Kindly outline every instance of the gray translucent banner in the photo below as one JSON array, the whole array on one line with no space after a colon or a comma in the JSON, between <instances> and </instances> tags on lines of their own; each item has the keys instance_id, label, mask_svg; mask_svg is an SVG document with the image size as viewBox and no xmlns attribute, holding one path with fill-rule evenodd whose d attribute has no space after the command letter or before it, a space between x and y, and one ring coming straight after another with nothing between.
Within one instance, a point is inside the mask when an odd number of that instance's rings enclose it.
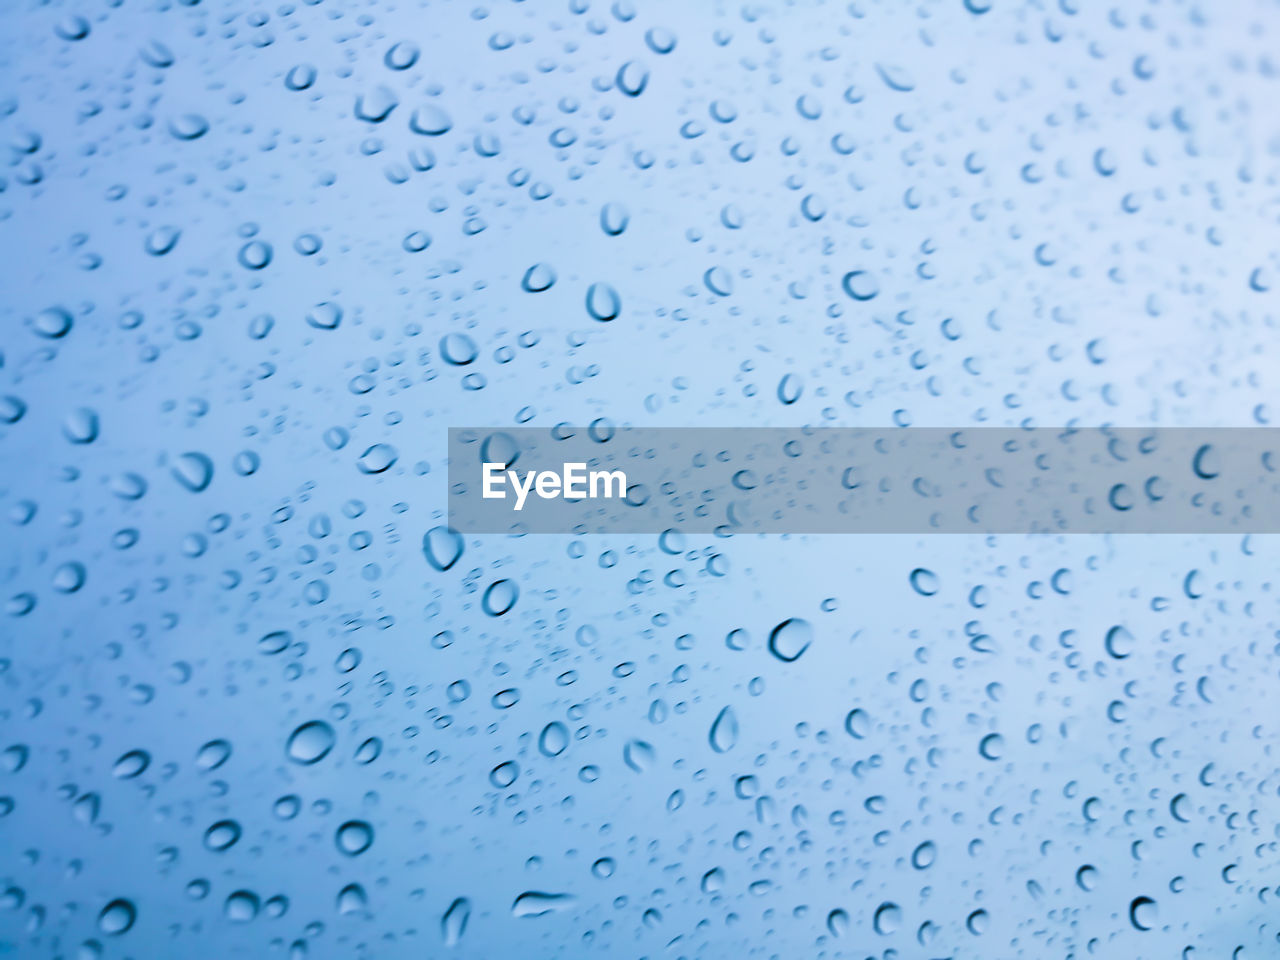
<instances>
[{"instance_id":1,"label":"gray translucent banner","mask_svg":"<svg viewBox=\"0 0 1280 960\"><path fill-rule=\"evenodd\" d=\"M1280 531L1280 431L1266 428L899 428L895 429L797 428L627 428L595 424L587 427L521 428L453 428L449 430L449 524L461 533L655 533L670 529L706 534L797 533L1239 533Z\"/></svg>"}]
</instances>

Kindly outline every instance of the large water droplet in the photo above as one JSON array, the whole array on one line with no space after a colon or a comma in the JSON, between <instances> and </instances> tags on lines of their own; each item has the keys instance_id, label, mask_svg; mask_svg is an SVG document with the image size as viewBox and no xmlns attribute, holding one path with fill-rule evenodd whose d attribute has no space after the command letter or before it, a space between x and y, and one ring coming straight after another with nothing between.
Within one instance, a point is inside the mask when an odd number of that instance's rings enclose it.
<instances>
[{"instance_id":1,"label":"large water droplet","mask_svg":"<svg viewBox=\"0 0 1280 960\"><path fill-rule=\"evenodd\" d=\"M709 741L713 749L719 753L725 753L732 749L736 744L739 732L739 726L737 717L731 706L725 706L716 717L711 726L709 736Z\"/></svg>"},{"instance_id":2,"label":"large water droplet","mask_svg":"<svg viewBox=\"0 0 1280 960\"><path fill-rule=\"evenodd\" d=\"M428 136L439 136L448 132L452 127L452 120L449 114L442 108L434 104L426 104L414 110L410 120L410 129L416 133Z\"/></svg>"},{"instance_id":3,"label":"large water droplet","mask_svg":"<svg viewBox=\"0 0 1280 960\"><path fill-rule=\"evenodd\" d=\"M335 843L340 852L348 856L357 856L368 850L374 841L374 832L372 826L365 821L351 820L340 825L335 834Z\"/></svg>"},{"instance_id":4,"label":"large water droplet","mask_svg":"<svg viewBox=\"0 0 1280 960\"><path fill-rule=\"evenodd\" d=\"M564 893L550 893L535 891L527 891L517 896L512 907L512 914L516 917L539 917L551 913L568 910L576 904L576 896Z\"/></svg>"},{"instance_id":5,"label":"large water droplet","mask_svg":"<svg viewBox=\"0 0 1280 960\"><path fill-rule=\"evenodd\" d=\"M128 899L119 898L109 902L101 911L98 918L98 925L100 930L107 935L121 935L129 931L136 921L137 913L135 905Z\"/></svg>"},{"instance_id":6,"label":"large water droplet","mask_svg":"<svg viewBox=\"0 0 1280 960\"><path fill-rule=\"evenodd\" d=\"M214 466L209 457L199 452L186 452L177 457L171 469L172 476L185 488L194 493L202 492L210 485L214 472Z\"/></svg>"},{"instance_id":7,"label":"large water droplet","mask_svg":"<svg viewBox=\"0 0 1280 960\"><path fill-rule=\"evenodd\" d=\"M620 297L611 285L603 282L597 282L590 285L586 297L586 307L589 314L593 319L602 322L608 322L613 320L620 314L621 306Z\"/></svg>"},{"instance_id":8,"label":"large water droplet","mask_svg":"<svg viewBox=\"0 0 1280 960\"><path fill-rule=\"evenodd\" d=\"M464 549L464 542L461 534L451 528L444 526L436 526L427 531L423 536L422 547L424 555L433 568L441 572L449 570L462 556Z\"/></svg>"},{"instance_id":9,"label":"large water droplet","mask_svg":"<svg viewBox=\"0 0 1280 960\"><path fill-rule=\"evenodd\" d=\"M900 907L895 903L886 901L880 904L876 909L873 915L873 927L876 933L883 936L887 936L895 933L901 924L902 916Z\"/></svg>"},{"instance_id":10,"label":"large water droplet","mask_svg":"<svg viewBox=\"0 0 1280 960\"><path fill-rule=\"evenodd\" d=\"M289 736L286 747L287 757L297 763L307 765L319 762L330 752L335 742L335 733L328 723L318 720L313 720L299 725Z\"/></svg>"},{"instance_id":11,"label":"large water droplet","mask_svg":"<svg viewBox=\"0 0 1280 960\"><path fill-rule=\"evenodd\" d=\"M441 921L441 930L442 938L446 946L456 946L464 935L471 911L470 901L466 898L459 897L453 901L443 915Z\"/></svg>"},{"instance_id":12,"label":"large water droplet","mask_svg":"<svg viewBox=\"0 0 1280 960\"><path fill-rule=\"evenodd\" d=\"M770 633L768 641L768 649L779 660L789 663L798 659L808 648L812 641L812 628L808 621L801 618L789 618L776 625Z\"/></svg>"}]
</instances>

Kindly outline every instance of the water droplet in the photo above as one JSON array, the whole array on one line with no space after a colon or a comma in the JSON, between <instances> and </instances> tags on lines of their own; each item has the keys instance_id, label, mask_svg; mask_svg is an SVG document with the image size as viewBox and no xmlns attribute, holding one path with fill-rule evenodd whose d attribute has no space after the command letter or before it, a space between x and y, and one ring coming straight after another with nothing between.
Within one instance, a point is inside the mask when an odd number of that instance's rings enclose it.
<instances>
[{"instance_id":1,"label":"water droplet","mask_svg":"<svg viewBox=\"0 0 1280 960\"><path fill-rule=\"evenodd\" d=\"M472 338L466 334L456 332L447 334L440 340L440 352L445 361L453 365L464 366L474 362L480 351Z\"/></svg>"},{"instance_id":2,"label":"water droplet","mask_svg":"<svg viewBox=\"0 0 1280 960\"><path fill-rule=\"evenodd\" d=\"M654 27L647 30L645 34L645 43L655 54L664 55L671 53L675 48L677 43L676 35L670 30L659 27Z\"/></svg>"},{"instance_id":3,"label":"water droplet","mask_svg":"<svg viewBox=\"0 0 1280 960\"><path fill-rule=\"evenodd\" d=\"M366 910L368 901L364 888L359 883L352 883L343 887L339 892L336 903L336 908L339 915L348 915L362 913Z\"/></svg>"},{"instance_id":4,"label":"water droplet","mask_svg":"<svg viewBox=\"0 0 1280 960\"><path fill-rule=\"evenodd\" d=\"M52 307L41 311L34 318L31 325L34 332L41 337L48 339L60 339L66 336L71 330L73 326L73 318L68 311L60 307Z\"/></svg>"},{"instance_id":5,"label":"water droplet","mask_svg":"<svg viewBox=\"0 0 1280 960\"><path fill-rule=\"evenodd\" d=\"M398 452L395 447L384 443L379 443L368 447L357 461L357 465L360 472L370 475L380 474L391 468L398 461Z\"/></svg>"},{"instance_id":6,"label":"water droplet","mask_svg":"<svg viewBox=\"0 0 1280 960\"><path fill-rule=\"evenodd\" d=\"M736 715L731 706L725 706L716 717L711 726L709 736L709 741L713 749L718 753L725 753L732 749L736 744L739 732L739 725Z\"/></svg>"},{"instance_id":7,"label":"water droplet","mask_svg":"<svg viewBox=\"0 0 1280 960\"><path fill-rule=\"evenodd\" d=\"M470 900L461 897L454 899L441 918L441 933L445 946L456 946L464 935L471 911Z\"/></svg>"},{"instance_id":8,"label":"water droplet","mask_svg":"<svg viewBox=\"0 0 1280 960\"><path fill-rule=\"evenodd\" d=\"M985 759L991 761L995 761L1000 759L1003 753L1004 741L1003 737L997 733L992 733L985 736L980 740L978 748L980 755Z\"/></svg>"},{"instance_id":9,"label":"water droplet","mask_svg":"<svg viewBox=\"0 0 1280 960\"><path fill-rule=\"evenodd\" d=\"M812 628L808 621L801 618L789 618L776 625L770 633L768 641L768 650L780 661L790 663L796 661L808 648L812 641Z\"/></svg>"},{"instance_id":10,"label":"water droplet","mask_svg":"<svg viewBox=\"0 0 1280 960\"><path fill-rule=\"evenodd\" d=\"M208 487L212 479L214 471L213 463L205 454L197 452L188 452L177 457L171 471L174 478L187 490L194 493L202 492Z\"/></svg>"},{"instance_id":11,"label":"water droplet","mask_svg":"<svg viewBox=\"0 0 1280 960\"><path fill-rule=\"evenodd\" d=\"M777 389L777 396L780 402L786 405L791 405L798 401L803 392L803 382L797 374L789 373L782 377Z\"/></svg>"},{"instance_id":12,"label":"water droplet","mask_svg":"<svg viewBox=\"0 0 1280 960\"><path fill-rule=\"evenodd\" d=\"M909 576L910 584L915 591L922 596L934 596L938 591L940 586L938 578L933 572L925 568L920 567L912 570Z\"/></svg>"},{"instance_id":13,"label":"water droplet","mask_svg":"<svg viewBox=\"0 0 1280 960\"><path fill-rule=\"evenodd\" d=\"M247 269L254 270L264 269L272 260L273 250L271 245L262 241L250 241L242 246L237 255L238 262Z\"/></svg>"},{"instance_id":14,"label":"water droplet","mask_svg":"<svg viewBox=\"0 0 1280 960\"><path fill-rule=\"evenodd\" d=\"M248 923L256 918L260 909L260 901L258 896L251 891L239 890L231 893L224 902L224 915L231 923Z\"/></svg>"},{"instance_id":15,"label":"water droplet","mask_svg":"<svg viewBox=\"0 0 1280 960\"><path fill-rule=\"evenodd\" d=\"M389 48L384 56L384 65L390 69L397 71L402 71L413 67L418 61L420 54L419 48L415 43L408 41L400 41L395 43Z\"/></svg>"},{"instance_id":16,"label":"water droplet","mask_svg":"<svg viewBox=\"0 0 1280 960\"><path fill-rule=\"evenodd\" d=\"M567 749L569 741L569 735L567 727L559 721L554 721L545 725L540 734L538 744L539 750L544 756L551 757L559 756Z\"/></svg>"},{"instance_id":17,"label":"water droplet","mask_svg":"<svg viewBox=\"0 0 1280 960\"><path fill-rule=\"evenodd\" d=\"M619 203L611 202L606 204L601 208L600 221L601 228L607 236L620 236L629 226L630 215L626 207Z\"/></svg>"},{"instance_id":18,"label":"water droplet","mask_svg":"<svg viewBox=\"0 0 1280 960\"><path fill-rule=\"evenodd\" d=\"M145 251L151 256L162 256L171 252L176 246L181 236L181 232L178 228L171 226L161 226L149 233L144 244Z\"/></svg>"},{"instance_id":19,"label":"water droplet","mask_svg":"<svg viewBox=\"0 0 1280 960\"><path fill-rule=\"evenodd\" d=\"M624 761L628 767L639 773L643 773L650 769L656 761L656 752L652 745L642 740L632 739L625 744L623 752Z\"/></svg>"},{"instance_id":20,"label":"water droplet","mask_svg":"<svg viewBox=\"0 0 1280 960\"><path fill-rule=\"evenodd\" d=\"M0 423L13 424L19 422L27 411L27 405L18 397L11 395L0 396Z\"/></svg>"},{"instance_id":21,"label":"water droplet","mask_svg":"<svg viewBox=\"0 0 1280 960\"><path fill-rule=\"evenodd\" d=\"M296 92L308 89L314 84L317 77L317 72L315 67L309 64L297 64L287 72L284 83L287 89Z\"/></svg>"},{"instance_id":22,"label":"water droplet","mask_svg":"<svg viewBox=\"0 0 1280 960\"><path fill-rule=\"evenodd\" d=\"M862 270L854 270L845 274L842 283L843 289L849 297L856 301L865 302L873 299L879 294L879 285L875 278L870 272Z\"/></svg>"},{"instance_id":23,"label":"water droplet","mask_svg":"<svg viewBox=\"0 0 1280 960\"><path fill-rule=\"evenodd\" d=\"M410 120L410 129L416 133L428 136L440 136L448 132L452 127L452 120L449 114L442 108L434 104L426 104L414 110Z\"/></svg>"},{"instance_id":24,"label":"water droplet","mask_svg":"<svg viewBox=\"0 0 1280 960\"><path fill-rule=\"evenodd\" d=\"M114 936L126 933L130 930L136 921L137 913L136 907L130 900L120 898L110 901L101 911L98 918L99 929L105 934Z\"/></svg>"},{"instance_id":25,"label":"water droplet","mask_svg":"<svg viewBox=\"0 0 1280 960\"><path fill-rule=\"evenodd\" d=\"M873 915L873 927L876 933L883 936L888 936L896 932L902 922L902 915L900 907L895 903L886 901L880 904L876 909Z\"/></svg>"},{"instance_id":26,"label":"water droplet","mask_svg":"<svg viewBox=\"0 0 1280 960\"><path fill-rule=\"evenodd\" d=\"M544 263L537 263L528 268L522 279L522 288L527 292L536 293L550 289L554 284L557 278L554 269Z\"/></svg>"},{"instance_id":27,"label":"water droplet","mask_svg":"<svg viewBox=\"0 0 1280 960\"><path fill-rule=\"evenodd\" d=\"M343 310L339 305L333 302L326 301L318 304L306 314L306 323L317 330L334 330L340 325L343 315Z\"/></svg>"},{"instance_id":28,"label":"water droplet","mask_svg":"<svg viewBox=\"0 0 1280 960\"><path fill-rule=\"evenodd\" d=\"M224 852L237 843L240 838L242 831L240 826L235 820L221 820L208 827L204 834L203 841L206 848L215 852Z\"/></svg>"},{"instance_id":29,"label":"water droplet","mask_svg":"<svg viewBox=\"0 0 1280 960\"><path fill-rule=\"evenodd\" d=\"M638 61L631 60L624 63L618 70L615 78L618 87L622 92L631 97L637 97L643 92L649 80L649 73L648 68Z\"/></svg>"},{"instance_id":30,"label":"water droplet","mask_svg":"<svg viewBox=\"0 0 1280 960\"><path fill-rule=\"evenodd\" d=\"M1157 921L1157 908L1156 903L1152 898L1145 896L1140 896L1133 899L1129 906L1129 918L1133 927L1140 931L1148 931L1154 928Z\"/></svg>"},{"instance_id":31,"label":"water droplet","mask_svg":"<svg viewBox=\"0 0 1280 960\"><path fill-rule=\"evenodd\" d=\"M368 850L374 841L374 830L366 821L352 820L344 823L337 830L335 836L335 842L339 851L348 856L357 856Z\"/></svg>"},{"instance_id":32,"label":"water droplet","mask_svg":"<svg viewBox=\"0 0 1280 960\"><path fill-rule=\"evenodd\" d=\"M540 917L552 913L569 910L576 905L576 897L563 893L548 893L536 891L527 891L517 896L512 907L512 916L524 918Z\"/></svg>"},{"instance_id":33,"label":"water droplet","mask_svg":"<svg viewBox=\"0 0 1280 960\"><path fill-rule=\"evenodd\" d=\"M214 771L224 765L229 759L232 753L231 743L223 739L216 739L207 742L201 746L196 755L196 765L199 770L206 773Z\"/></svg>"},{"instance_id":34,"label":"water droplet","mask_svg":"<svg viewBox=\"0 0 1280 960\"><path fill-rule=\"evenodd\" d=\"M314 720L299 725L289 736L286 747L287 756L296 763L308 765L318 762L328 755L335 742L335 734L331 726L324 721Z\"/></svg>"},{"instance_id":35,"label":"water droplet","mask_svg":"<svg viewBox=\"0 0 1280 960\"><path fill-rule=\"evenodd\" d=\"M918 845L913 851L911 857L912 866L916 869L921 870L925 870L932 866L936 858L936 849L935 844L931 841L924 841Z\"/></svg>"},{"instance_id":36,"label":"water droplet","mask_svg":"<svg viewBox=\"0 0 1280 960\"><path fill-rule=\"evenodd\" d=\"M1108 655L1117 660L1126 658L1131 655L1134 647L1134 636L1122 625L1115 625L1108 630L1104 640L1104 646Z\"/></svg>"},{"instance_id":37,"label":"water droplet","mask_svg":"<svg viewBox=\"0 0 1280 960\"><path fill-rule=\"evenodd\" d=\"M704 284L709 291L715 295L725 297L731 295L733 288L733 282L731 274L723 267L718 266L707 269L703 277Z\"/></svg>"},{"instance_id":38,"label":"water droplet","mask_svg":"<svg viewBox=\"0 0 1280 960\"><path fill-rule=\"evenodd\" d=\"M65 438L71 443L81 445L92 443L99 437L100 424L98 414L92 409L85 407L80 407L70 413L64 420L62 428Z\"/></svg>"},{"instance_id":39,"label":"water droplet","mask_svg":"<svg viewBox=\"0 0 1280 960\"><path fill-rule=\"evenodd\" d=\"M52 579L52 586L57 592L65 594L75 593L84 585L87 575L86 567L78 562L68 562L58 566L55 570Z\"/></svg>"},{"instance_id":40,"label":"water droplet","mask_svg":"<svg viewBox=\"0 0 1280 960\"><path fill-rule=\"evenodd\" d=\"M827 918L827 928L832 937L841 938L847 934L850 926L850 921L848 913L842 909L838 908L830 911Z\"/></svg>"},{"instance_id":41,"label":"water droplet","mask_svg":"<svg viewBox=\"0 0 1280 960\"><path fill-rule=\"evenodd\" d=\"M376 124L386 120L398 105L399 101L394 91L385 85L379 85L373 89L357 96L354 108L354 113L357 119L367 123Z\"/></svg>"},{"instance_id":42,"label":"water droplet","mask_svg":"<svg viewBox=\"0 0 1280 960\"><path fill-rule=\"evenodd\" d=\"M194 113L186 113L173 118L169 123L169 131L174 138L186 141L196 140L205 135L209 129L208 121L202 116Z\"/></svg>"},{"instance_id":43,"label":"water droplet","mask_svg":"<svg viewBox=\"0 0 1280 960\"><path fill-rule=\"evenodd\" d=\"M112 770L113 775L119 779L131 779L141 775L148 767L150 763L150 757L148 753L142 750L131 750L122 755L115 763Z\"/></svg>"},{"instance_id":44,"label":"water droplet","mask_svg":"<svg viewBox=\"0 0 1280 960\"><path fill-rule=\"evenodd\" d=\"M445 526L436 526L427 531L423 537L422 546L423 554L433 568L440 572L448 571L462 556L464 549L463 537L457 531Z\"/></svg>"},{"instance_id":45,"label":"water droplet","mask_svg":"<svg viewBox=\"0 0 1280 960\"><path fill-rule=\"evenodd\" d=\"M601 322L608 322L617 318L621 310L621 301L619 296L611 285L601 282L597 282L590 285L586 297L586 308L590 316L594 319Z\"/></svg>"},{"instance_id":46,"label":"water droplet","mask_svg":"<svg viewBox=\"0 0 1280 960\"><path fill-rule=\"evenodd\" d=\"M491 584L485 591L482 600L482 607L489 616L497 617L505 614L510 611L515 604L519 595L519 590L516 584L508 579L501 579Z\"/></svg>"}]
</instances>

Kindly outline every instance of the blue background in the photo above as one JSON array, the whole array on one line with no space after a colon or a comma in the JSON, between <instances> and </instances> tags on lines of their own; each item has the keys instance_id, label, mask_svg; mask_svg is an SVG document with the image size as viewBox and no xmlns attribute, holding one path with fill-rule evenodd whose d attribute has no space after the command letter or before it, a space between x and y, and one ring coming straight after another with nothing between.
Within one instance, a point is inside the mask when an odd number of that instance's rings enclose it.
<instances>
[{"instance_id":1,"label":"blue background","mask_svg":"<svg viewBox=\"0 0 1280 960\"><path fill-rule=\"evenodd\" d=\"M509 2L10 0L0 12L0 946L17 957L565 957L1130 958L1275 956L1280 920L1276 540L1257 537L452 537L443 526L446 427L581 424L772 426L1267 425L1276 411L1277 7L1273 2L926 0L917 3Z\"/></svg>"}]
</instances>

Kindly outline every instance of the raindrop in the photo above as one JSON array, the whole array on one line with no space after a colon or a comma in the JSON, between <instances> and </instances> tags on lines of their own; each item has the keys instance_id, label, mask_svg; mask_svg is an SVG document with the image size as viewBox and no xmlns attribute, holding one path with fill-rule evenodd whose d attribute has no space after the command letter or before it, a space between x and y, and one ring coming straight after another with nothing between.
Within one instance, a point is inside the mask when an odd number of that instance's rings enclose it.
<instances>
[{"instance_id":1,"label":"raindrop","mask_svg":"<svg viewBox=\"0 0 1280 960\"><path fill-rule=\"evenodd\" d=\"M327 755L334 745L335 737L333 729L325 721L314 720L299 725L289 736L286 747L286 755L296 763L307 765L317 763Z\"/></svg>"},{"instance_id":2,"label":"raindrop","mask_svg":"<svg viewBox=\"0 0 1280 960\"><path fill-rule=\"evenodd\" d=\"M379 443L369 446L357 461L357 465L360 472L369 475L381 474L389 469L397 462L398 452L395 447L384 443Z\"/></svg>"},{"instance_id":3,"label":"raindrop","mask_svg":"<svg viewBox=\"0 0 1280 960\"><path fill-rule=\"evenodd\" d=\"M879 286L874 276L866 270L854 270L844 275L842 285L847 295L856 301L865 302L873 299L879 294Z\"/></svg>"},{"instance_id":4,"label":"raindrop","mask_svg":"<svg viewBox=\"0 0 1280 960\"><path fill-rule=\"evenodd\" d=\"M519 765L514 761L506 761L492 768L489 775L490 781L495 788L505 789L511 786L519 776Z\"/></svg>"},{"instance_id":5,"label":"raindrop","mask_svg":"<svg viewBox=\"0 0 1280 960\"><path fill-rule=\"evenodd\" d=\"M642 63L632 60L625 63L617 70L616 81L618 87L622 92L631 97L637 97L644 91L649 79L649 71Z\"/></svg>"},{"instance_id":6,"label":"raindrop","mask_svg":"<svg viewBox=\"0 0 1280 960\"><path fill-rule=\"evenodd\" d=\"M422 546L423 553L430 565L439 572L448 571L462 556L464 549L464 542L461 534L449 527L437 525L426 532L423 537Z\"/></svg>"},{"instance_id":7,"label":"raindrop","mask_svg":"<svg viewBox=\"0 0 1280 960\"><path fill-rule=\"evenodd\" d=\"M461 897L454 899L441 918L441 933L445 946L456 946L464 935L471 911L470 900Z\"/></svg>"},{"instance_id":8,"label":"raindrop","mask_svg":"<svg viewBox=\"0 0 1280 960\"><path fill-rule=\"evenodd\" d=\"M619 203L609 202L602 207L600 215L600 227L607 236L619 236L625 231L629 223L630 216L626 207Z\"/></svg>"},{"instance_id":9,"label":"raindrop","mask_svg":"<svg viewBox=\"0 0 1280 960\"><path fill-rule=\"evenodd\" d=\"M1002 736L997 733L992 733L985 736L980 740L978 748L980 755L984 758L990 761L995 761L1001 758L1003 751L1004 741Z\"/></svg>"},{"instance_id":10,"label":"raindrop","mask_svg":"<svg viewBox=\"0 0 1280 960\"><path fill-rule=\"evenodd\" d=\"M1157 908L1154 900L1146 896L1139 896L1132 900L1129 907L1129 919L1134 928L1141 931L1149 931L1154 927L1157 917Z\"/></svg>"},{"instance_id":11,"label":"raindrop","mask_svg":"<svg viewBox=\"0 0 1280 960\"><path fill-rule=\"evenodd\" d=\"M516 584L508 579L500 579L491 584L485 591L482 600L482 607L487 614L494 617L502 616L511 610L518 598L519 590Z\"/></svg>"},{"instance_id":12,"label":"raindrop","mask_svg":"<svg viewBox=\"0 0 1280 960\"><path fill-rule=\"evenodd\" d=\"M336 903L336 908L339 915L348 915L362 913L366 910L368 901L364 888L357 882L344 886L339 892Z\"/></svg>"},{"instance_id":13,"label":"raindrop","mask_svg":"<svg viewBox=\"0 0 1280 960\"><path fill-rule=\"evenodd\" d=\"M81 407L71 412L63 422L62 430L66 439L73 444L82 445L92 443L99 436L99 417L95 411L86 407Z\"/></svg>"},{"instance_id":14,"label":"raindrop","mask_svg":"<svg viewBox=\"0 0 1280 960\"><path fill-rule=\"evenodd\" d=\"M568 730L564 724L558 721L554 721L545 725L539 736L538 745L539 750L544 756L551 757L559 756L567 749L569 741Z\"/></svg>"},{"instance_id":15,"label":"raindrop","mask_svg":"<svg viewBox=\"0 0 1280 960\"><path fill-rule=\"evenodd\" d=\"M357 96L354 111L356 118L367 123L379 123L385 120L393 111L399 102L395 92L388 87L380 85L373 90Z\"/></svg>"},{"instance_id":16,"label":"raindrop","mask_svg":"<svg viewBox=\"0 0 1280 960\"><path fill-rule=\"evenodd\" d=\"M196 757L197 768L203 772L211 772L218 769L226 763L232 754L231 744L227 741L222 739L216 739L205 743L198 751Z\"/></svg>"},{"instance_id":17,"label":"raindrop","mask_svg":"<svg viewBox=\"0 0 1280 960\"><path fill-rule=\"evenodd\" d=\"M560 894L535 891L527 891L517 896L512 907L512 915L519 918L540 917L551 913L565 911L576 905L576 898L569 894Z\"/></svg>"},{"instance_id":18,"label":"raindrop","mask_svg":"<svg viewBox=\"0 0 1280 960\"><path fill-rule=\"evenodd\" d=\"M623 752L624 761L628 767L639 773L643 773L650 769L656 761L656 752L652 745L642 740L632 739L625 744Z\"/></svg>"},{"instance_id":19,"label":"raindrop","mask_svg":"<svg viewBox=\"0 0 1280 960\"><path fill-rule=\"evenodd\" d=\"M537 263L528 268L522 279L522 288L527 292L533 293L546 291L553 286L557 278L554 269L545 263Z\"/></svg>"},{"instance_id":20,"label":"raindrop","mask_svg":"<svg viewBox=\"0 0 1280 960\"><path fill-rule=\"evenodd\" d=\"M214 470L213 463L205 454L197 452L188 452L178 456L171 470L172 475L184 488L193 493L202 492L208 487L212 479Z\"/></svg>"},{"instance_id":21,"label":"raindrop","mask_svg":"<svg viewBox=\"0 0 1280 960\"><path fill-rule=\"evenodd\" d=\"M883 936L887 936L896 932L902 921L901 910L897 904L892 902L883 902L876 909L873 915L873 927L876 933Z\"/></svg>"},{"instance_id":22,"label":"raindrop","mask_svg":"<svg viewBox=\"0 0 1280 960\"><path fill-rule=\"evenodd\" d=\"M107 935L121 935L129 931L135 923L137 914L136 908L130 900L119 898L109 902L101 911L98 918L98 925L100 930Z\"/></svg>"},{"instance_id":23,"label":"raindrop","mask_svg":"<svg viewBox=\"0 0 1280 960\"><path fill-rule=\"evenodd\" d=\"M720 266L709 268L704 274L703 279L704 284L710 292L718 296L725 297L731 295L733 288L733 282L732 277L726 269Z\"/></svg>"},{"instance_id":24,"label":"raindrop","mask_svg":"<svg viewBox=\"0 0 1280 960\"><path fill-rule=\"evenodd\" d=\"M205 832L203 841L206 848L215 852L224 852L237 843L242 833L240 825L235 820L222 820L211 825Z\"/></svg>"},{"instance_id":25,"label":"raindrop","mask_svg":"<svg viewBox=\"0 0 1280 960\"><path fill-rule=\"evenodd\" d=\"M318 304L306 314L306 323L315 329L326 330L334 330L340 325L343 315L343 310L338 304L327 301Z\"/></svg>"},{"instance_id":26,"label":"raindrop","mask_svg":"<svg viewBox=\"0 0 1280 960\"><path fill-rule=\"evenodd\" d=\"M231 923L248 923L257 917L260 909L260 901L258 896L250 891L244 890L240 890L230 893L224 903L224 914Z\"/></svg>"},{"instance_id":27,"label":"raindrop","mask_svg":"<svg viewBox=\"0 0 1280 960\"><path fill-rule=\"evenodd\" d=\"M384 56L384 65L392 70L401 71L413 67L418 61L420 54L419 47L414 43L407 41L401 41L394 44L389 48Z\"/></svg>"},{"instance_id":28,"label":"raindrop","mask_svg":"<svg viewBox=\"0 0 1280 960\"><path fill-rule=\"evenodd\" d=\"M462 366L472 363L478 356L479 350L473 339L465 333L455 333L446 334L440 341L440 352L445 361L453 365Z\"/></svg>"},{"instance_id":29,"label":"raindrop","mask_svg":"<svg viewBox=\"0 0 1280 960\"><path fill-rule=\"evenodd\" d=\"M442 108L433 104L426 104L415 109L411 116L410 123L410 129L416 133L428 136L439 136L448 132L452 127L452 120L449 114Z\"/></svg>"},{"instance_id":30,"label":"raindrop","mask_svg":"<svg viewBox=\"0 0 1280 960\"><path fill-rule=\"evenodd\" d=\"M661 55L669 54L676 47L677 39L674 33L667 29L656 27L647 30L645 34L645 42L654 53Z\"/></svg>"},{"instance_id":31,"label":"raindrop","mask_svg":"<svg viewBox=\"0 0 1280 960\"><path fill-rule=\"evenodd\" d=\"M343 823L337 830L335 836L335 842L339 851L348 856L354 857L368 850L373 843L374 835L373 829L366 821L353 820Z\"/></svg>"},{"instance_id":32,"label":"raindrop","mask_svg":"<svg viewBox=\"0 0 1280 960\"><path fill-rule=\"evenodd\" d=\"M912 570L909 576L910 584L915 591L922 596L932 596L937 593L940 585L938 578L933 572L925 568L920 567Z\"/></svg>"},{"instance_id":33,"label":"raindrop","mask_svg":"<svg viewBox=\"0 0 1280 960\"><path fill-rule=\"evenodd\" d=\"M34 318L31 325L34 332L41 337L48 339L61 339L69 333L73 325L73 319L70 313L61 307L53 307L40 311Z\"/></svg>"},{"instance_id":34,"label":"raindrop","mask_svg":"<svg viewBox=\"0 0 1280 960\"><path fill-rule=\"evenodd\" d=\"M778 660L789 663L797 660L809 647L812 641L812 627L806 620L799 618L790 618L776 625L770 633L768 641L768 649Z\"/></svg>"},{"instance_id":35,"label":"raindrop","mask_svg":"<svg viewBox=\"0 0 1280 960\"><path fill-rule=\"evenodd\" d=\"M586 297L586 308L590 316L597 321L606 322L614 320L620 314L621 302L618 294L614 288L607 283L597 282L590 285Z\"/></svg>"},{"instance_id":36,"label":"raindrop","mask_svg":"<svg viewBox=\"0 0 1280 960\"><path fill-rule=\"evenodd\" d=\"M131 779L139 776L146 770L150 763L150 757L148 753L142 750L131 750L122 755L113 766L112 773L117 779Z\"/></svg>"},{"instance_id":37,"label":"raindrop","mask_svg":"<svg viewBox=\"0 0 1280 960\"><path fill-rule=\"evenodd\" d=\"M1104 646L1108 655L1115 659L1124 659L1132 654L1134 643L1134 639L1131 633L1122 625L1115 625L1108 630L1104 640Z\"/></svg>"},{"instance_id":38,"label":"raindrop","mask_svg":"<svg viewBox=\"0 0 1280 960\"><path fill-rule=\"evenodd\" d=\"M736 744L739 732L739 725L736 715L731 706L725 706L716 717L711 726L709 736L709 742L716 753L725 753L732 749Z\"/></svg>"}]
</instances>

